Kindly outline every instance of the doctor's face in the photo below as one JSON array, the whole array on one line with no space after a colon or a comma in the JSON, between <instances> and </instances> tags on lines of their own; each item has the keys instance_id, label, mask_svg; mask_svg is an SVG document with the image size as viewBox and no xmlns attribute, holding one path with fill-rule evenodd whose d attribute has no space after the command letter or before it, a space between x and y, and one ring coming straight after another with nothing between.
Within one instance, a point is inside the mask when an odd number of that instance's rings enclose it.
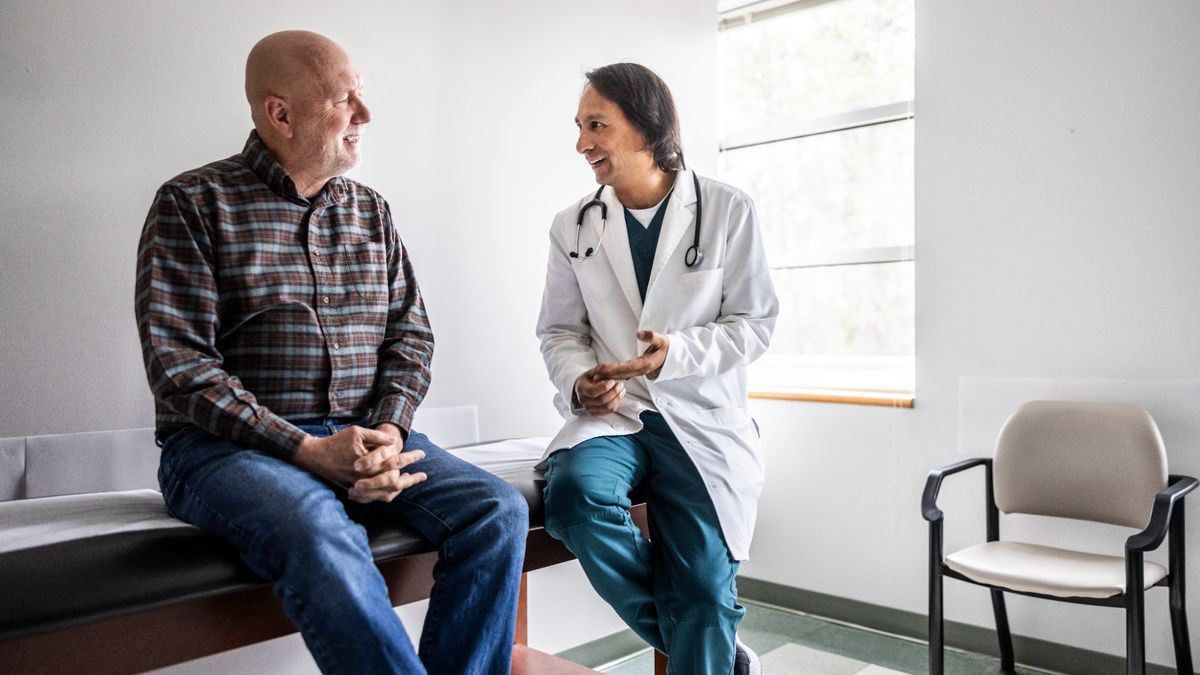
<instances>
[{"instance_id":1,"label":"doctor's face","mask_svg":"<svg viewBox=\"0 0 1200 675\"><path fill-rule=\"evenodd\" d=\"M583 155L593 170L597 183L612 186L619 191L627 191L632 186L651 179L658 170L651 150L647 148L644 136L628 119L617 104L603 97L589 85L581 97L575 122L580 131L575 150Z\"/></svg>"}]
</instances>

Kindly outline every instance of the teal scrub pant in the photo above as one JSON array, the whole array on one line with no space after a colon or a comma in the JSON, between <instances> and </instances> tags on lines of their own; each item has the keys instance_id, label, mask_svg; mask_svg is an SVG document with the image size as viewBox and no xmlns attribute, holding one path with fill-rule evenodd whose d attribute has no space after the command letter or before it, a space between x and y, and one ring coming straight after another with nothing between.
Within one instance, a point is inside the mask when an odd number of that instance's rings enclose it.
<instances>
[{"instance_id":1,"label":"teal scrub pant","mask_svg":"<svg viewBox=\"0 0 1200 675\"><path fill-rule=\"evenodd\" d=\"M736 576L739 566L725 544L717 516L700 474L660 414L647 411L640 416L645 428L632 435L596 437L550 455L546 471L545 528L577 557L595 590L645 642L669 656L669 673L729 675L733 667L736 629L745 612L737 601ZM638 485L646 499L651 539L645 540L631 518L629 492Z\"/></svg>"}]
</instances>

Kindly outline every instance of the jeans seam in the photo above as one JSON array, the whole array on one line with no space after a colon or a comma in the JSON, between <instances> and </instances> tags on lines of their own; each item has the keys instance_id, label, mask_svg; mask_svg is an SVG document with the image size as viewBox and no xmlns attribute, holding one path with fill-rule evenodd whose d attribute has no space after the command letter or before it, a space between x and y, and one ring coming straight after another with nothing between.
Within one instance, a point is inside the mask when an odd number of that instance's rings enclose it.
<instances>
[{"instance_id":1,"label":"jeans seam","mask_svg":"<svg viewBox=\"0 0 1200 675\"><path fill-rule=\"evenodd\" d=\"M284 594L289 596L290 600L295 606L297 610L297 617L293 619L301 631L317 648L321 653L334 662L328 665L334 666L333 674L343 672L339 666L336 658L327 657L337 657L329 651L329 647L319 636L319 631L312 630L306 615L307 609L300 595L295 592L290 586L280 581L281 599ZM321 664L322 673L329 673L325 670L326 664Z\"/></svg>"},{"instance_id":2,"label":"jeans seam","mask_svg":"<svg viewBox=\"0 0 1200 675\"><path fill-rule=\"evenodd\" d=\"M444 593L439 593L436 598L437 602L431 601L428 607L425 625L422 632L422 652L432 648L431 642L433 638L429 636L436 635L438 626L441 621L441 604L443 600ZM448 539L443 546L443 550L440 555L440 561L449 566L453 565L452 558L451 541Z\"/></svg>"}]
</instances>

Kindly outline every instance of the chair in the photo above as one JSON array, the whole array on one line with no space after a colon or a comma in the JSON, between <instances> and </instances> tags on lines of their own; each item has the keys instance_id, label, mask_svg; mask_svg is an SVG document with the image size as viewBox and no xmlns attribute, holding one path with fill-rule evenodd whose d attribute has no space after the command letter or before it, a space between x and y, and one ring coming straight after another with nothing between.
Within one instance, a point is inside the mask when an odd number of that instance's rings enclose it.
<instances>
[{"instance_id":1,"label":"chair","mask_svg":"<svg viewBox=\"0 0 1200 675\"><path fill-rule=\"evenodd\" d=\"M1184 596L1184 496L1198 486L1196 478L1167 474L1166 453L1158 430L1148 411L1127 404L1037 401L1023 404L1001 429L994 458L969 459L929 473L921 502L923 515L930 525L929 556L929 673L943 675L943 576L990 588L999 642L1002 672L1014 673L1014 656L1004 599L1004 592L1075 603L1124 608L1126 613L1127 673L1141 675L1145 672L1144 590L1156 586L1168 586L1177 671L1193 673ZM1125 556L1107 556L999 539L999 511L1085 520L1143 529L1125 540ZM986 472L986 541L943 557L943 513L935 504L943 478L981 465ZM1169 533L1169 569L1143 559L1144 552L1157 549Z\"/></svg>"}]
</instances>

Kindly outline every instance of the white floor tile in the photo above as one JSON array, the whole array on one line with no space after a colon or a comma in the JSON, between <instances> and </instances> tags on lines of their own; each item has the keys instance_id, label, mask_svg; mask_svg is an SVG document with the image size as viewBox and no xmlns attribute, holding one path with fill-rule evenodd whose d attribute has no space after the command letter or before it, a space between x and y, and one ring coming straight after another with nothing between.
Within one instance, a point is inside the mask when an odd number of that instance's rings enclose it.
<instances>
[{"instance_id":1,"label":"white floor tile","mask_svg":"<svg viewBox=\"0 0 1200 675\"><path fill-rule=\"evenodd\" d=\"M855 674L858 675L906 675L902 671L898 671L880 666L875 664L872 664Z\"/></svg>"}]
</instances>

